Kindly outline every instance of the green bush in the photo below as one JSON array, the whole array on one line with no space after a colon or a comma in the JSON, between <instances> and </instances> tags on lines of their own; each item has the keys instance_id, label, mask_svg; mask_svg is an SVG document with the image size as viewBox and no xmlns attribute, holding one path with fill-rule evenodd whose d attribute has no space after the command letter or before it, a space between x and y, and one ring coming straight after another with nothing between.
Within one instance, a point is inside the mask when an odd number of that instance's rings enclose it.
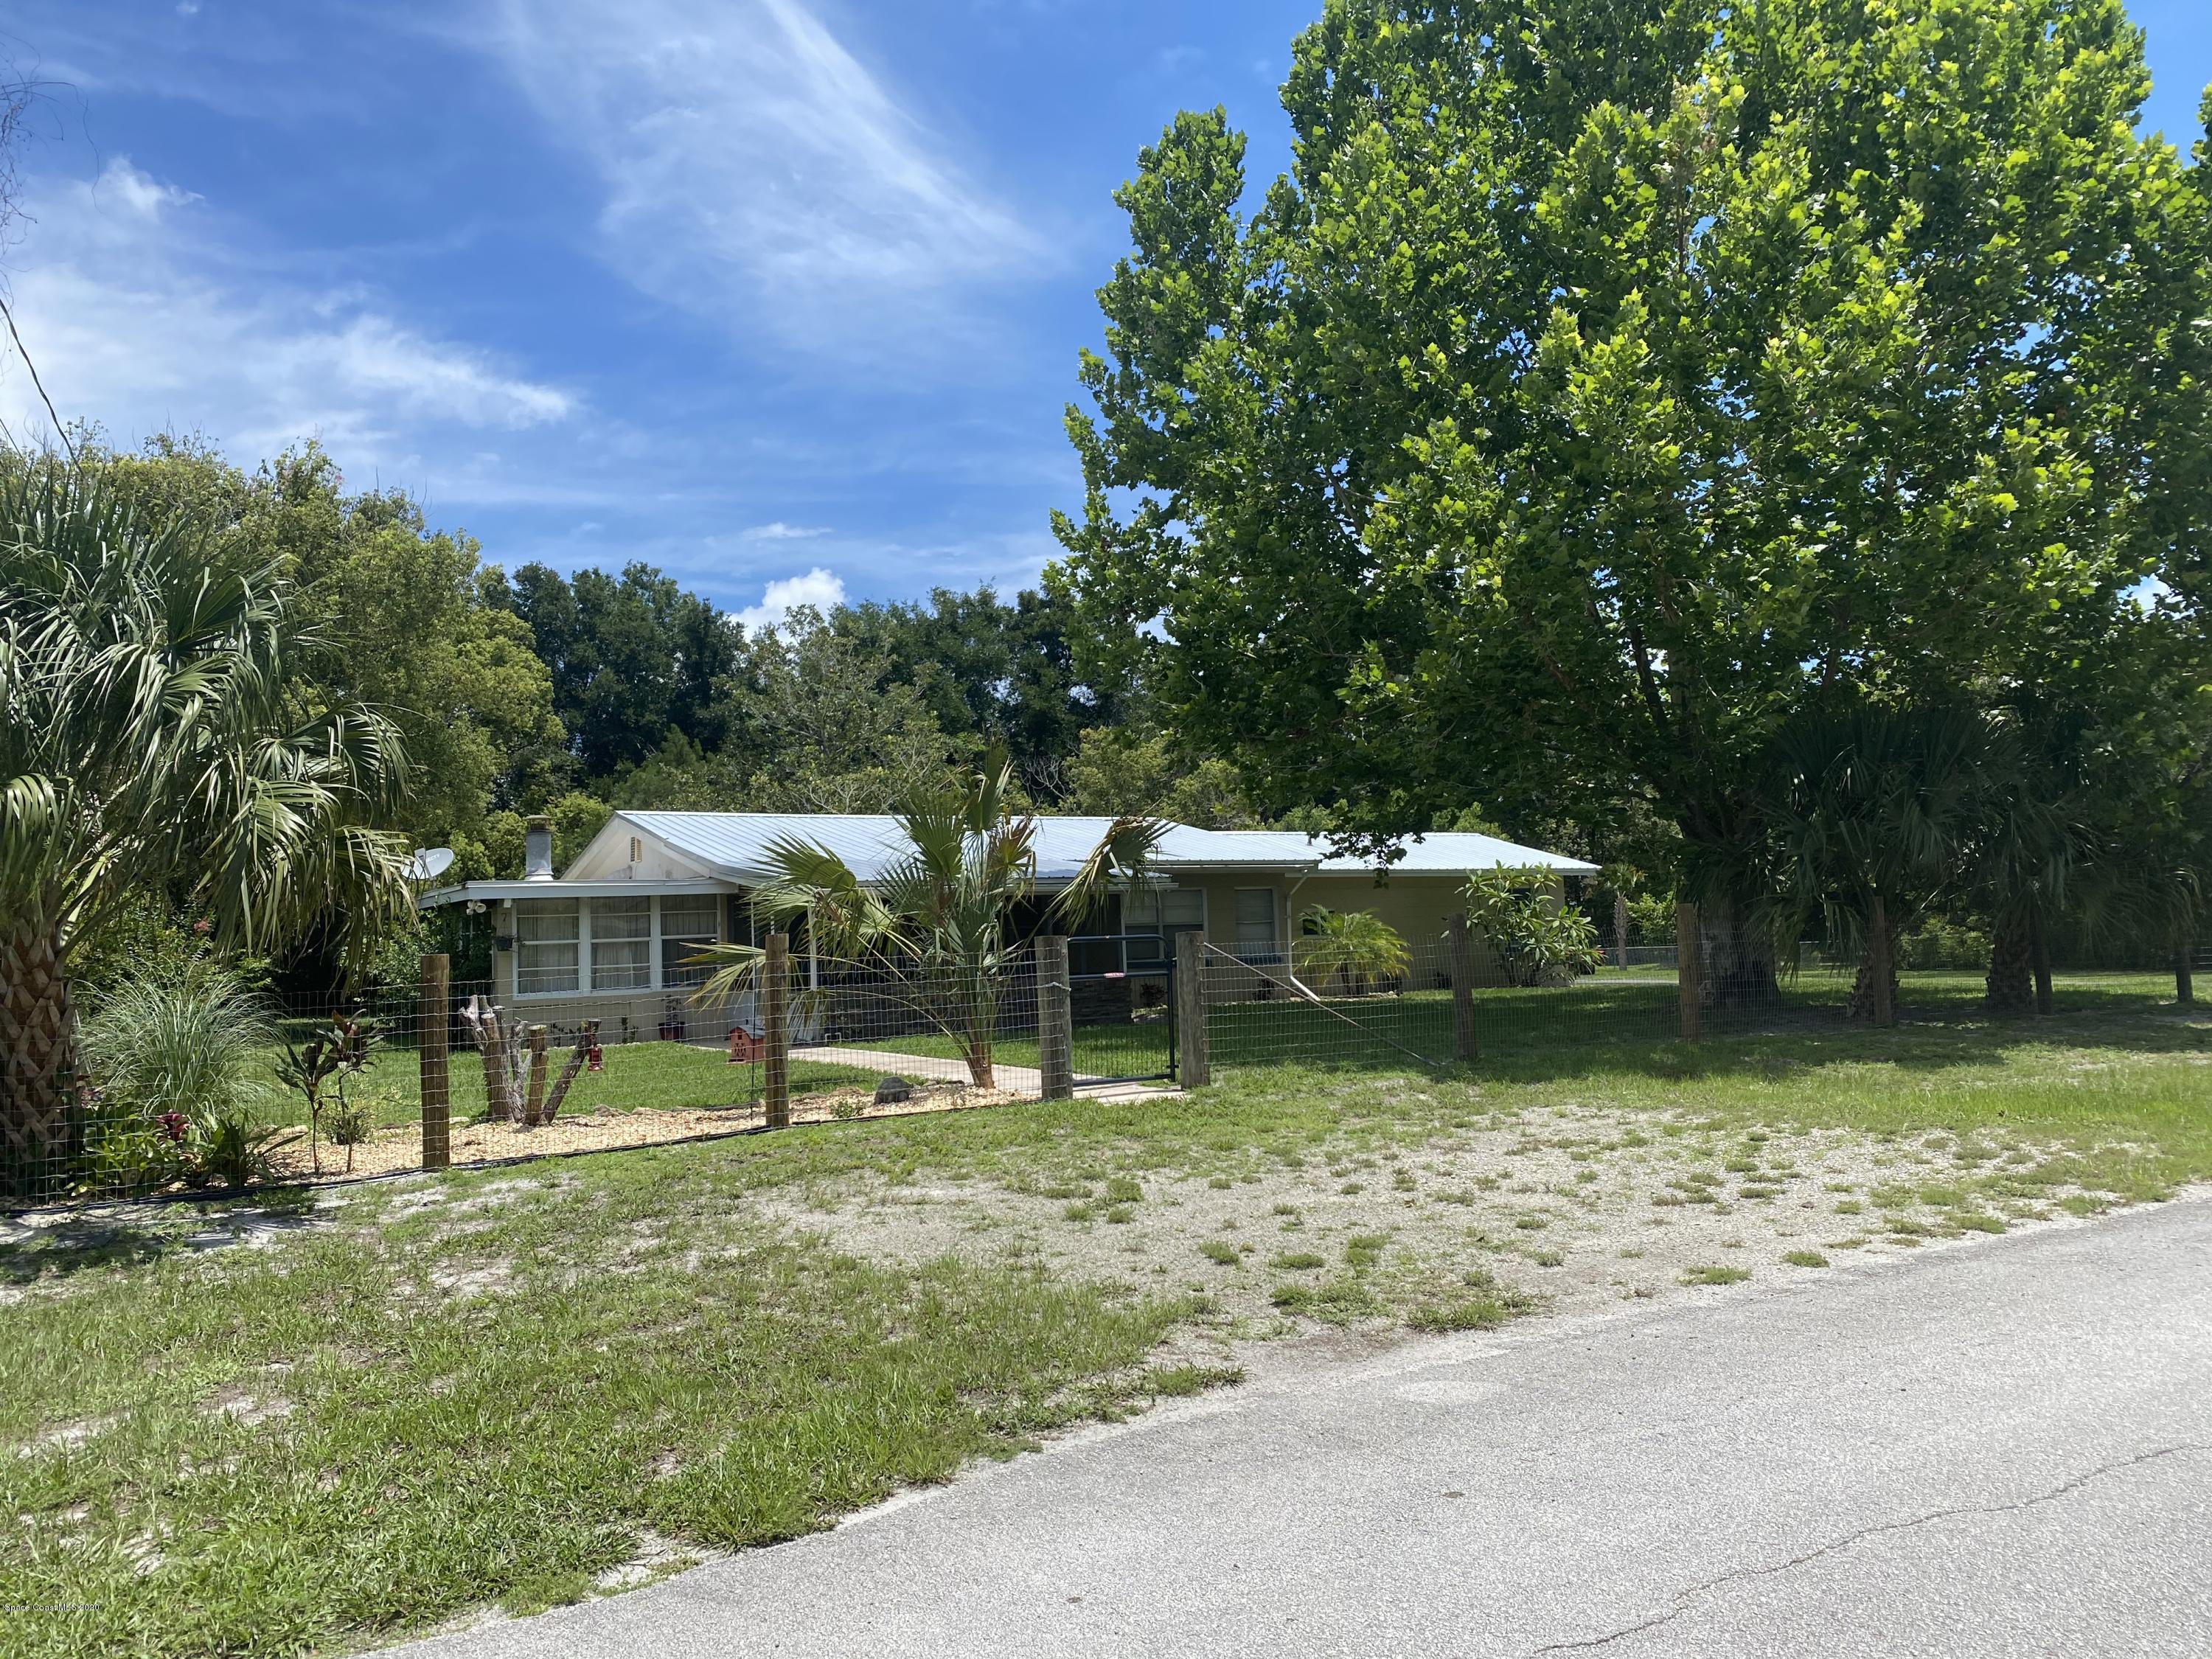
<instances>
[{"instance_id":1,"label":"green bush","mask_svg":"<svg viewBox=\"0 0 2212 1659\"><path fill-rule=\"evenodd\" d=\"M1465 890L1469 925L1491 942L1511 984L1529 988L1561 976L1595 973L1601 960L1595 928L1585 915L1557 901L1557 878L1547 871L1499 868L1478 873L1469 878Z\"/></svg>"},{"instance_id":2,"label":"green bush","mask_svg":"<svg viewBox=\"0 0 2212 1659\"><path fill-rule=\"evenodd\" d=\"M1631 897L1629 905L1632 944L1647 946L1668 945L1677 943L1677 902L1672 895L1647 895Z\"/></svg>"},{"instance_id":3,"label":"green bush","mask_svg":"<svg viewBox=\"0 0 2212 1659\"><path fill-rule=\"evenodd\" d=\"M132 1188L162 1185L198 1164L220 1126L231 1122L247 1138L271 1099L266 1055L277 1034L264 1002L235 974L197 960L164 966L124 982L96 1004L81 1030L81 1051L88 1073L100 1092L86 1139L89 1180L100 1187Z\"/></svg>"},{"instance_id":4,"label":"green bush","mask_svg":"<svg viewBox=\"0 0 2212 1659\"><path fill-rule=\"evenodd\" d=\"M1923 921L1915 930L1899 938L1898 964L1901 969L1975 971L1987 967L1990 946L1990 936L1975 927L1932 916Z\"/></svg>"}]
</instances>

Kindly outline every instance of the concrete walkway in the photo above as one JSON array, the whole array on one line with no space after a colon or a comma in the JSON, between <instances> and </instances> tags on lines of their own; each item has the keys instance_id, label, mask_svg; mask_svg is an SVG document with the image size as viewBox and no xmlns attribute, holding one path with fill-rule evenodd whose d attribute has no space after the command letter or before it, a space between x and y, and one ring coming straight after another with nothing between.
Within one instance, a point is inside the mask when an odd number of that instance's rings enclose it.
<instances>
[{"instance_id":1,"label":"concrete walkway","mask_svg":"<svg viewBox=\"0 0 2212 1659\"><path fill-rule=\"evenodd\" d=\"M842 1066L929 1080L968 1084L971 1077L963 1060L840 1045L793 1046L791 1059ZM1177 1092L1165 1085L1115 1083L1078 1073L1074 1080L1077 1091L1084 1096L1116 1098L1145 1098ZM999 1063L994 1066L997 1087L1008 1092L1034 1096L1042 1093L1042 1074L1039 1069Z\"/></svg>"},{"instance_id":2,"label":"concrete walkway","mask_svg":"<svg viewBox=\"0 0 2212 1659\"><path fill-rule=\"evenodd\" d=\"M1426 1656L1511 1655L1849 1656L2205 1655L2212 1644L2212 1203L2186 1201L1878 1264L1850 1258L1820 1279L1733 1287L1585 1322L1433 1342L1204 1398L978 1472L817 1536L714 1564L647 1589L404 1650L420 1659L708 1659L708 1656Z\"/></svg>"}]
</instances>

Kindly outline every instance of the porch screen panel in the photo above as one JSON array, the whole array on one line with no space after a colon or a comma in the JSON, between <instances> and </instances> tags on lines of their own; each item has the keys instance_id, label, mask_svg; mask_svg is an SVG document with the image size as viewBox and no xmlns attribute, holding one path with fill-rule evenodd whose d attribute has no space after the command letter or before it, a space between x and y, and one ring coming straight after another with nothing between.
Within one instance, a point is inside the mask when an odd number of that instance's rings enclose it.
<instances>
[{"instance_id":1,"label":"porch screen panel","mask_svg":"<svg viewBox=\"0 0 2212 1659\"><path fill-rule=\"evenodd\" d=\"M592 976L594 991L648 989L651 983L651 915L649 897L594 900L592 915Z\"/></svg>"},{"instance_id":2,"label":"porch screen panel","mask_svg":"<svg viewBox=\"0 0 2212 1659\"><path fill-rule=\"evenodd\" d=\"M572 900L522 901L516 905L517 989L521 994L574 993L580 989L580 904Z\"/></svg>"},{"instance_id":3,"label":"porch screen panel","mask_svg":"<svg viewBox=\"0 0 2212 1659\"><path fill-rule=\"evenodd\" d=\"M702 983L714 969L689 963L686 959L719 940L718 922L720 906L715 895L663 897L661 937L663 985L668 988L691 988Z\"/></svg>"}]
</instances>

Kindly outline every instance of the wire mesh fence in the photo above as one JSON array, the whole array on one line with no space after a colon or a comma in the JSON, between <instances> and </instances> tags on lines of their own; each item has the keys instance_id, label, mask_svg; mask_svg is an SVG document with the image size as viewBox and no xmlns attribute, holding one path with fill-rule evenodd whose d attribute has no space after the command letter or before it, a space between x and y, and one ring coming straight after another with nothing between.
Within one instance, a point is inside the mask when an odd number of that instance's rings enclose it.
<instances>
[{"instance_id":1,"label":"wire mesh fence","mask_svg":"<svg viewBox=\"0 0 2212 1659\"><path fill-rule=\"evenodd\" d=\"M764 970L712 997L690 986L521 995L489 980L378 984L352 994L248 989L215 974L186 974L85 999L41 1115L26 1111L12 1089L1 1102L0 1200L17 1205L232 1190L274 1183L654 1144L761 1127L1016 1101L1041 1094L1038 955L1028 945L976 963L837 960L800 953L787 957L780 1010ZM425 1050L444 1055L432 1093L443 1095L443 1132L426 1128ZM1108 1036L1085 1053L1125 1061L1127 1043Z\"/></svg>"},{"instance_id":2,"label":"wire mesh fence","mask_svg":"<svg viewBox=\"0 0 2212 1659\"><path fill-rule=\"evenodd\" d=\"M1771 972L1748 984L1724 982L1701 957L1688 1021L1676 947L1638 947L1625 968L1613 952L1590 971L1514 970L1477 949L1460 961L1447 940L1409 947L1401 959L1360 965L1327 948L1253 954L1206 945L1202 974L1207 1047L1212 1072L1285 1066L1342 1069L1472 1066L1493 1075L1552 1066L1559 1056L1619 1047L1749 1036L1847 1036L1871 1030L1858 961L1808 943L1776 963ZM2086 1018L2175 1004L2188 988L2167 963L2128 969L2058 968L2049 1013ZM1925 1025L1986 1019L1989 982L1983 969L1900 971L1896 1018L1900 1024Z\"/></svg>"},{"instance_id":3,"label":"wire mesh fence","mask_svg":"<svg viewBox=\"0 0 2212 1659\"><path fill-rule=\"evenodd\" d=\"M1512 1077L1614 1047L1683 1042L1687 1001L1704 1039L1864 1032L1856 963L1807 946L1747 995L1698 962L1688 999L1673 951L1579 972L1525 969L1439 939L1371 960L1325 944L1240 954L1186 935L1130 934L1034 942L981 962L844 961L798 952L787 958L780 1007L763 972L708 998L696 985L526 995L491 980L375 985L356 994L273 994L190 975L85 999L42 1104L15 1081L0 1099L0 1199L12 1205L227 1190L265 1184L658 1144L783 1125L1034 1100L1129 1080L1169 1081L1194 1053L1212 1076L1256 1068L1448 1070ZM2063 1017L2173 1006L2191 988L2173 961L2154 970L2057 973L2050 1012ZM1901 974L1897 1018L1906 1025L1984 1019L1984 976L1960 969ZM426 1063L442 1049L443 1113L425 1095Z\"/></svg>"}]
</instances>

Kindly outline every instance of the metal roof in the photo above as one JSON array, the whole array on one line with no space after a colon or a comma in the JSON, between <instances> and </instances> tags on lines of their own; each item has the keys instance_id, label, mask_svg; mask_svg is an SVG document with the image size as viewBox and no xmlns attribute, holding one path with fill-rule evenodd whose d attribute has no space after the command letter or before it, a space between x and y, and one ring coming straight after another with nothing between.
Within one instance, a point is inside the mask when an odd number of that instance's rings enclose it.
<instances>
[{"instance_id":1,"label":"metal roof","mask_svg":"<svg viewBox=\"0 0 2212 1659\"><path fill-rule=\"evenodd\" d=\"M1325 872L1370 872L1386 866L1389 873L1467 873L1492 869L1547 869L1563 874L1595 875L1601 872L1598 866L1477 833L1441 832L1407 838L1401 859L1383 866L1367 858L1322 856L1319 868ZM1326 854L1325 838L1311 838L1316 853Z\"/></svg>"},{"instance_id":2,"label":"metal roof","mask_svg":"<svg viewBox=\"0 0 2212 1659\"><path fill-rule=\"evenodd\" d=\"M873 882L908 849L896 817L879 815L623 811L615 814L603 836L623 821L710 872L708 881L639 878L638 884L665 892L710 890L714 881L752 886L770 878L774 869L768 848L776 841L794 839L825 848L839 856L864 884ZM1358 857L1329 855L1326 837L1284 830L1212 830L1170 823L1158 845L1151 866L1164 873L1200 874L1209 871L1278 871L1288 873L1463 874L1497 867L1548 869L1564 874L1596 874L1598 866L1486 836L1454 832L1409 837L1401 859L1386 866ZM1096 816L1040 816L1036 821L1037 880L1048 887L1070 880L1115 820ZM622 875L590 881L471 883L422 896L425 906L468 898L605 896L634 890Z\"/></svg>"},{"instance_id":3,"label":"metal roof","mask_svg":"<svg viewBox=\"0 0 2212 1659\"><path fill-rule=\"evenodd\" d=\"M764 879L773 869L768 849L774 842L795 839L835 853L864 884L874 879L909 849L896 817L888 815L704 812L626 811L616 815L660 840L678 853L733 879ZM1156 850L1152 863L1164 870L1234 866L1304 870L1315 867L1316 855L1305 836L1277 832L1220 832L1170 823ZM1047 884L1071 880L1115 820L1103 816L1040 816L1036 820L1037 879Z\"/></svg>"}]
</instances>

